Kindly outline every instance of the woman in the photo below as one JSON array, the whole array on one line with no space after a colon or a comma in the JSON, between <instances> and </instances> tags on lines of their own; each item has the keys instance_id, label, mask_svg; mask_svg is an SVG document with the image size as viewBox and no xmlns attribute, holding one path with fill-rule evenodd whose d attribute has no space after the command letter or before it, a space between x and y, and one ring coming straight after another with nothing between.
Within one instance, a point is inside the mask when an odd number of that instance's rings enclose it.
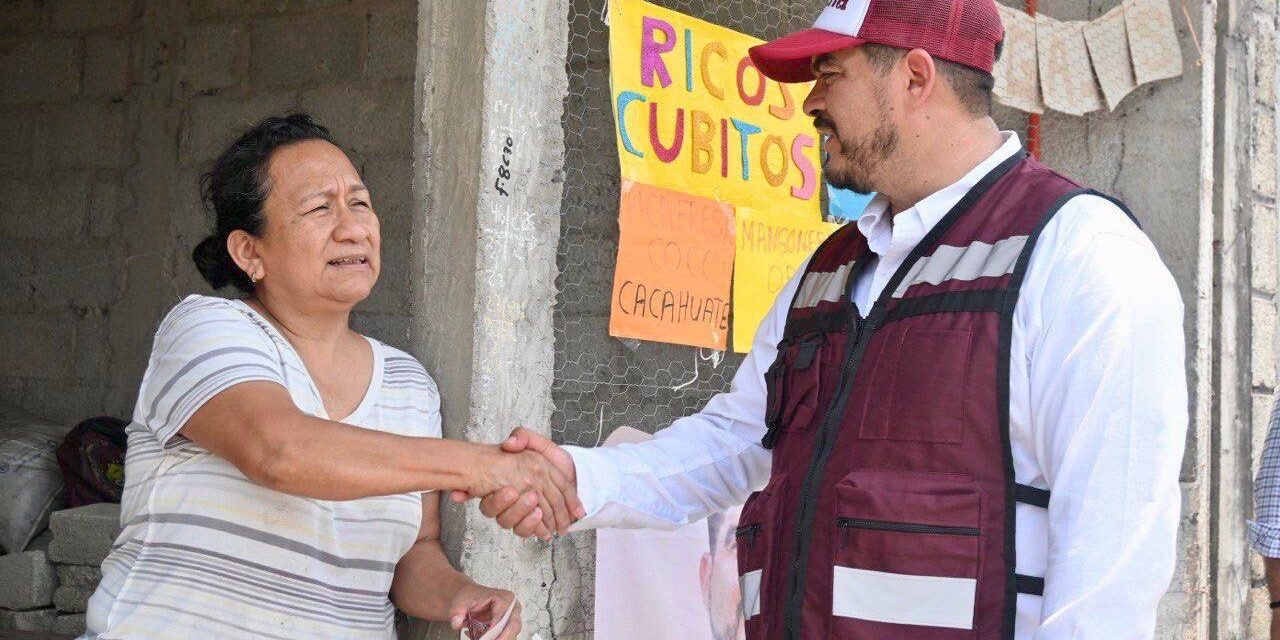
<instances>
[{"instance_id":1,"label":"woman","mask_svg":"<svg viewBox=\"0 0 1280 640\"><path fill-rule=\"evenodd\" d=\"M524 491L521 499L540 502L539 512L521 524L546 536L565 529L582 507L567 482L536 453L510 454L491 446L442 440L437 387L414 357L351 330L350 310L369 295L380 271L378 217L357 171L326 130L304 114L261 121L231 145L205 177L204 195L217 216L215 233L196 247L192 259L214 289L232 284L247 295L240 301L193 295L180 302L159 326L129 432L122 533L102 568L104 578L88 605L86 638L393 638L394 608L428 620L493 622L514 605L512 593L476 584L449 566L439 541L439 490L460 490L479 497L510 485ZM521 625L517 609L501 638L514 639Z\"/></svg>"}]
</instances>

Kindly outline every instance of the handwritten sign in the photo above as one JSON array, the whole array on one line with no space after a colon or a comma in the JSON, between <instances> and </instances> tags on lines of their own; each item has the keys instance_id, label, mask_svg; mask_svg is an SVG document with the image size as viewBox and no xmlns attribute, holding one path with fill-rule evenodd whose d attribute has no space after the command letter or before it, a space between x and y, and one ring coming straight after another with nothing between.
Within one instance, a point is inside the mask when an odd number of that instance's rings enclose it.
<instances>
[{"instance_id":1,"label":"handwritten sign","mask_svg":"<svg viewBox=\"0 0 1280 640\"><path fill-rule=\"evenodd\" d=\"M725 350L727 345L730 306L729 301L734 255L734 220L732 207L709 199L637 183L624 182L621 195L619 249L612 296L609 332L611 336L642 339Z\"/></svg>"},{"instance_id":2,"label":"handwritten sign","mask_svg":"<svg viewBox=\"0 0 1280 640\"><path fill-rule=\"evenodd\" d=\"M813 251L841 225L789 214L738 207L737 212L736 259L734 272L733 347L735 352L744 353L750 350L757 328L768 312L778 294Z\"/></svg>"},{"instance_id":3,"label":"handwritten sign","mask_svg":"<svg viewBox=\"0 0 1280 640\"><path fill-rule=\"evenodd\" d=\"M820 216L818 135L801 105L811 85L783 84L764 78L751 61L746 50L761 40L639 0L612 0L610 6L610 77L622 178L733 204L815 217Z\"/></svg>"}]
</instances>

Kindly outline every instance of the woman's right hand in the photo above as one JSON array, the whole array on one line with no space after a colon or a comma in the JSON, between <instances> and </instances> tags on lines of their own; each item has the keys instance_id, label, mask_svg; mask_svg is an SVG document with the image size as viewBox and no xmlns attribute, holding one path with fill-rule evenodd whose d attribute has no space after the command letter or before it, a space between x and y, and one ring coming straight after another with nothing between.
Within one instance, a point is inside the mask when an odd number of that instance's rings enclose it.
<instances>
[{"instance_id":1,"label":"woman's right hand","mask_svg":"<svg viewBox=\"0 0 1280 640\"><path fill-rule=\"evenodd\" d=\"M538 530L540 537L549 538L550 532L565 533L574 520L573 513L581 508L574 482L566 477L541 454L528 450L517 453L508 453L496 446L485 446L486 454L482 459L483 463L474 471L472 480L466 491L473 497L484 497L503 490L518 492L524 500L537 499L538 507L525 519L533 521L540 519L547 530ZM533 529L532 523L523 523L526 529Z\"/></svg>"}]
</instances>

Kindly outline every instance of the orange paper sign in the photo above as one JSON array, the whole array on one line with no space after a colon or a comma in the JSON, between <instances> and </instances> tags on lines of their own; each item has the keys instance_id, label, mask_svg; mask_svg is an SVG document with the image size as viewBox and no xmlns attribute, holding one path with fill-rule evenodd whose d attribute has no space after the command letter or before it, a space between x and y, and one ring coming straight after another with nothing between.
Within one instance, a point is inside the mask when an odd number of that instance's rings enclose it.
<instances>
[{"instance_id":1,"label":"orange paper sign","mask_svg":"<svg viewBox=\"0 0 1280 640\"><path fill-rule=\"evenodd\" d=\"M733 207L710 199L627 181L623 184L620 207L620 239L611 307L609 334L613 336L657 341L725 350L727 346L730 307L729 300L735 247Z\"/></svg>"}]
</instances>

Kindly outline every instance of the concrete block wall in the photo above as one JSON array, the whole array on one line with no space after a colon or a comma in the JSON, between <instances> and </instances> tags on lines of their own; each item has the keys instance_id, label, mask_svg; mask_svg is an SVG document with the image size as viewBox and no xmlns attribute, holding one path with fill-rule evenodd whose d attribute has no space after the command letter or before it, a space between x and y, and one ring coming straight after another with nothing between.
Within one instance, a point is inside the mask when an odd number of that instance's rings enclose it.
<instances>
[{"instance_id":1,"label":"concrete block wall","mask_svg":"<svg viewBox=\"0 0 1280 640\"><path fill-rule=\"evenodd\" d=\"M1248 189L1241 203L1249 213L1248 242L1250 254L1250 353L1248 379L1250 394L1250 479L1256 475L1269 425L1277 386L1278 320L1277 295L1280 284L1280 238L1277 221L1277 110L1277 27L1280 17L1275 0L1259 0L1249 7L1247 53L1249 112L1247 141L1250 159ZM1249 638L1267 638L1270 627L1269 597L1261 557L1250 550L1247 604Z\"/></svg>"},{"instance_id":2,"label":"concrete block wall","mask_svg":"<svg viewBox=\"0 0 1280 640\"><path fill-rule=\"evenodd\" d=\"M397 347L407 347L412 91L416 45L416 3L411 0L305 0L164 2L160 0L22 0L6 4L0 22L0 140L7 152L0 160L0 241L6 245L0 304L0 397L64 423L99 414L130 415L156 323L170 307L188 293L210 293L189 260L190 251L211 226L199 202L199 175L235 133L264 116L293 107L309 110L330 127L367 179L382 223L384 270L378 287L353 320L358 329Z\"/></svg>"},{"instance_id":3,"label":"concrete block wall","mask_svg":"<svg viewBox=\"0 0 1280 640\"><path fill-rule=\"evenodd\" d=\"M7 87L0 97L0 141L7 151L0 163L0 190L7 194L0 206L0 240L7 246L0 313L0 360L6 364L0 378L0 396L61 420L101 412L110 394L107 335L111 308L121 299L123 265L129 258L120 240L132 201L125 186L139 159L130 142L133 126L128 97L137 73L133 55L140 39L136 23L142 8L132 0L95 3L62 1L10 3L0 15L0 83Z\"/></svg>"}]
</instances>

